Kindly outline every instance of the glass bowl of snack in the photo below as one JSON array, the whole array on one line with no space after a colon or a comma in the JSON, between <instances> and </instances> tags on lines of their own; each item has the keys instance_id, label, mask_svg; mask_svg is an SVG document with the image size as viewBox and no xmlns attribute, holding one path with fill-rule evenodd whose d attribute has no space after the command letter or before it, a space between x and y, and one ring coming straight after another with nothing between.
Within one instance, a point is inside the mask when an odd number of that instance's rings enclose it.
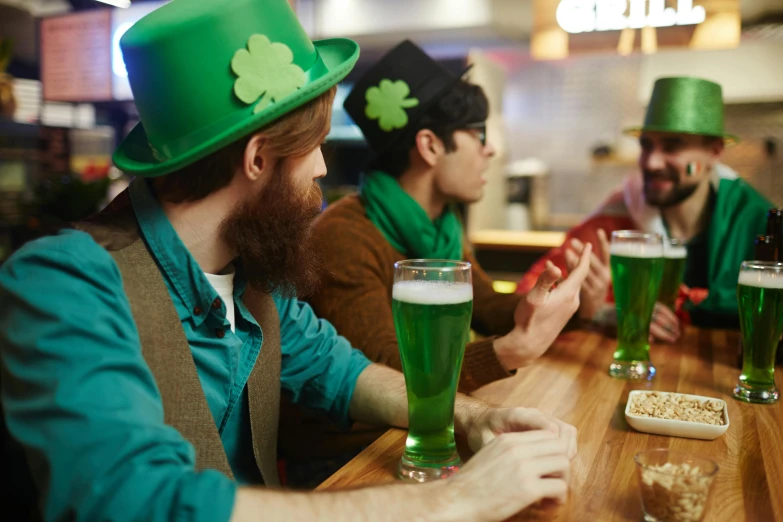
<instances>
[{"instance_id":1,"label":"glass bowl of snack","mask_svg":"<svg viewBox=\"0 0 783 522\"><path fill-rule=\"evenodd\" d=\"M719 469L718 465L711 459L663 449L654 449L638 453L635 457L640 489L642 507L645 522L699 522L704 519L710 494L715 477Z\"/></svg>"},{"instance_id":2,"label":"glass bowl of snack","mask_svg":"<svg viewBox=\"0 0 783 522\"><path fill-rule=\"evenodd\" d=\"M655 434L709 440L713 440L725 433L730 425L725 401L703 396L656 391L636 390L630 392L624 415L629 425L638 431Z\"/></svg>"}]
</instances>

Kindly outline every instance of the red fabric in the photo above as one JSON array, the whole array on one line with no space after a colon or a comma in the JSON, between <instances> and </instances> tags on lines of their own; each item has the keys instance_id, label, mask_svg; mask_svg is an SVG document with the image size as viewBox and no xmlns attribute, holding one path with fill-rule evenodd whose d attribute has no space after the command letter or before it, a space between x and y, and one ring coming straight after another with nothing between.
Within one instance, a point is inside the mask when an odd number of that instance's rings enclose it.
<instances>
[{"instance_id":1,"label":"red fabric","mask_svg":"<svg viewBox=\"0 0 783 522\"><path fill-rule=\"evenodd\" d=\"M595 252L599 243L597 232L599 228L603 228L610 240L612 231L620 230L635 229L636 225L629 216L598 215L588 219L568 232L564 244L551 250L539 259L527 272L520 281L517 288L517 293L526 294L532 289L541 273L545 270L547 260L552 262L563 271L563 277L567 276L568 271L565 256L565 247L574 237L585 243L591 243Z\"/></svg>"},{"instance_id":2,"label":"red fabric","mask_svg":"<svg viewBox=\"0 0 783 522\"><path fill-rule=\"evenodd\" d=\"M568 232L564 244L551 250L537 261L523 277L518 284L517 293L526 294L532 289L541 273L545 270L546 262L551 261L562 270L564 278L568 274L565 256L565 245L569 244L572 238L576 238L585 243L590 242L595 250L599 242L597 231L601 228L606 232L607 238L611 240L611 232L618 230L632 230L637 228L632 219L627 216L597 215L588 219ZM683 305L689 301L696 305L702 302L707 296L709 290L701 288L692 288L682 285L675 306L675 313L683 324L690 324L690 315ZM607 302L614 302L613 295L610 287L607 297Z\"/></svg>"}]
</instances>

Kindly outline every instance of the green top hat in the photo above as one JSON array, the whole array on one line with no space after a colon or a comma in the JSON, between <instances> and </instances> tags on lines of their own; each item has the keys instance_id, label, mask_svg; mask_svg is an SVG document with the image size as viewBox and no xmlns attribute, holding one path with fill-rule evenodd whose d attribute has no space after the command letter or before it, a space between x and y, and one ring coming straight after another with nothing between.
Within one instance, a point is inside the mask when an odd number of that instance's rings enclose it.
<instances>
[{"instance_id":1,"label":"green top hat","mask_svg":"<svg viewBox=\"0 0 783 522\"><path fill-rule=\"evenodd\" d=\"M645 131L681 133L718 137L722 137L731 143L739 141L737 137L724 132L724 112L721 85L704 79L689 77L669 77L656 80L646 114L643 126L624 130L627 134L638 135Z\"/></svg>"},{"instance_id":2,"label":"green top hat","mask_svg":"<svg viewBox=\"0 0 783 522\"><path fill-rule=\"evenodd\" d=\"M141 19L125 33L120 43L141 121L115 151L113 159L118 168L130 174L147 177L161 176L182 168L261 128L325 92L345 77L358 59L359 49L355 42L345 39L334 39L312 42L303 30L287 0L174 0Z\"/></svg>"}]
</instances>

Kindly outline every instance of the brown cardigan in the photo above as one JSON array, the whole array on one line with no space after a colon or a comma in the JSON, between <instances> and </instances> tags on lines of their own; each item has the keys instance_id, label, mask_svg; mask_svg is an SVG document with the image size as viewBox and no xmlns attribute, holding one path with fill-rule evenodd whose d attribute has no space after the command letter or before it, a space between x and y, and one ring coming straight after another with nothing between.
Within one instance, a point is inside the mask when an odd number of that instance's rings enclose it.
<instances>
[{"instance_id":1,"label":"brown cardigan","mask_svg":"<svg viewBox=\"0 0 783 522\"><path fill-rule=\"evenodd\" d=\"M318 316L330 321L339 332L373 361L401 370L401 364L391 309L394 263L406 259L405 255L395 250L366 215L358 195L350 195L329 206L314 224L314 234L325 257L327 273L320 291L308 299ZM486 384L511 375L500 364L493 348L494 336L507 334L514 327L513 314L521 296L496 293L492 286L492 281L477 263L470 251L465 249L465 259L473 264L474 306L472 328L480 334L493 337L470 343L466 347L460 382L461 391L471 391Z\"/></svg>"}]
</instances>

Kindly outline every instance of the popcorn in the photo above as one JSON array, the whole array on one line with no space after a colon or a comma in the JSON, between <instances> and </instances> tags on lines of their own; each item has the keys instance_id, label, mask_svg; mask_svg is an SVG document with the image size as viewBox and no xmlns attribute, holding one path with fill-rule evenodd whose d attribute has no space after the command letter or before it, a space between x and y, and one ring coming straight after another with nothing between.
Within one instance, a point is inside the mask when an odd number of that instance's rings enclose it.
<instances>
[{"instance_id":1,"label":"popcorn","mask_svg":"<svg viewBox=\"0 0 783 522\"><path fill-rule=\"evenodd\" d=\"M634 395L629 410L629 414L641 417L650 417L662 419L677 420L717 425L724 425L723 408L723 403L716 400L701 401L687 398L682 395L662 392L651 392Z\"/></svg>"},{"instance_id":2,"label":"popcorn","mask_svg":"<svg viewBox=\"0 0 783 522\"><path fill-rule=\"evenodd\" d=\"M640 469L641 487L641 493L644 511L649 515L660 521L683 522L699 522L703 517L708 497L712 476L703 476L699 467L692 466L687 463L679 464L666 463L658 466L648 466Z\"/></svg>"}]
</instances>

